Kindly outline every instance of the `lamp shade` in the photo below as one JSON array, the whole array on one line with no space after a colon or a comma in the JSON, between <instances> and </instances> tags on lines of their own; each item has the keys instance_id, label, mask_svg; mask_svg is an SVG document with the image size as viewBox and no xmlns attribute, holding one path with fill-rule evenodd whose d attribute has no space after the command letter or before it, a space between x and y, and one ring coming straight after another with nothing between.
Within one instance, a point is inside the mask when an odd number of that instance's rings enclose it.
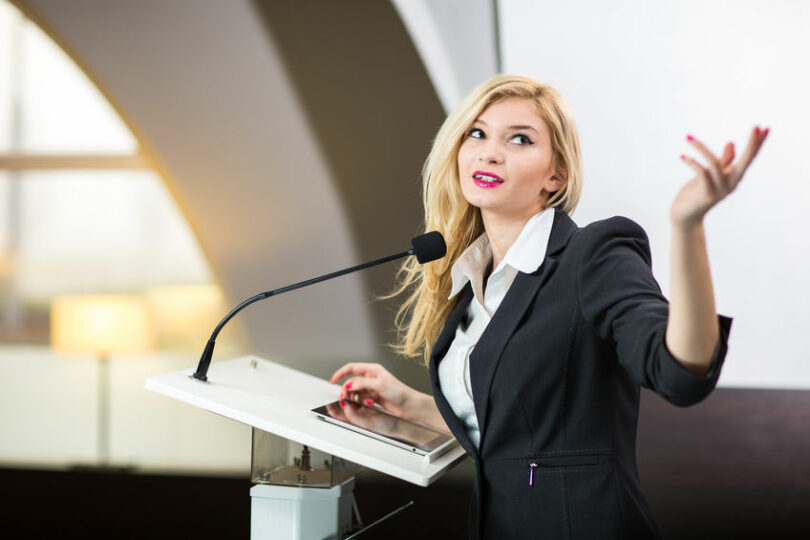
<instances>
[{"instance_id":1,"label":"lamp shade","mask_svg":"<svg viewBox=\"0 0 810 540\"><path fill-rule=\"evenodd\" d=\"M206 342L215 326L227 311L221 289L214 285L168 285L149 289L145 295L153 317L153 323L158 345L163 349L199 351Z\"/></svg>"},{"instance_id":2,"label":"lamp shade","mask_svg":"<svg viewBox=\"0 0 810 540\"><path fill-rule=\"evenodd\" d=\"M51 345L56 352L67 354L84 354L107 355L118 353L128 353L143 352L152 348L153 340L148 305L143 297L131 295L70 295L58 297L54 300L51 307Z\"/></svg>"}]
</instances>

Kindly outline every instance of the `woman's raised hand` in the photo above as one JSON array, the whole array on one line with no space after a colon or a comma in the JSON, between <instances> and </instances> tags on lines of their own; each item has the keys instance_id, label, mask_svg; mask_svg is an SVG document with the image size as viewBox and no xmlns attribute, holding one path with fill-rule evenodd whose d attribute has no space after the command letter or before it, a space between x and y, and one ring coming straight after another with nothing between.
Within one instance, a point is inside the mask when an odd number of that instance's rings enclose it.
<instances>
[{"instance_id":1,"label":"woman's raised hand","mask_svg":"<svg viewBox=\"0 0 810 540\"><path fill-rule=\"evenodd\" d=\"M418 391L404 384L381 365L374 363L349 363L337 370L330 379L331 383L335 384L344 379L340 394L341 400L348 399L368 405L377 405L398 416L420 422L435 428L446 430L433 400L432 396Z\"/></svg>"},{"instance_id":2,"label":"woman's raised hand","mask_svg":"<svg viewBox=\"0 0 810 540\"><path fill-rule=\"evenodd\" d=\"M707 212L721 200L735 189L769 133L769 129L762 130L756 126L752 131L747 145L742 155L735 161L735 151L733 143L729 142L725 146L722 156L718 158L699 140L688 134L687 139L702 155L707 163L706 167L695 159L682 155L681 159L695 171L696 175L680 191L672 204L670 216L674 224L686 224L699 223Z\"/></svg>"}]
</instances>

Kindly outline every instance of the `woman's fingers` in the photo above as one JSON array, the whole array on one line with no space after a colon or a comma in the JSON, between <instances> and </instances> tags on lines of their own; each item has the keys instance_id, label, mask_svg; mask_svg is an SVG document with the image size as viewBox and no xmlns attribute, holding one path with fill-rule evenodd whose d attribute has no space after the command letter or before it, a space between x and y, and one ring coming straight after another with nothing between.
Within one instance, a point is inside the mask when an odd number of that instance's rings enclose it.
<instances>
[{"instance_id":1,"label":"woman's fingers","mask_svg":"<svg viewBox=\"0 0 810 540\"><path fill-rule=\"evenodd\" d=\"M340 394L341 399L346 399L367 405L379 404L384 407L389 408L395 408L400 405L397 398L398 394L395 387L391 382L396 380L391 377L383 376L381 377L352 377L343 383Z\"/></svg>"},{"instance_id":2,"label":"woman's fingers","mask_svg":"<svg viewBox=\"0 0 810 540\"><path fill-rule=\"evenodd\" d=\"M735 155L735 148L733 141L726 144L720 163L725 173L726 166L727 167L733 162Z\"/></svg>"},{"instance_id":3,"label":"woman's fingers","mask_svg":"<svg viewBox=\"0 0 810 540\"><path fill-rule=\"evenodd\" d=\"M330 382L334 384L340 380L351 375L362 374L365 372L364 364L360 363L348 363L341 367L334 373L330 379Z\"/></svg>"},{"instance_id":4,"label":"woman's fingers","mask_svg":"<svg viewBox=\"0 0 810 540\"><path fill-rule=\"evenodd\" d=\"M691 135L687 135L687 139L704 157L708 163L709 168L711 171L713 176L718 177L722 175L720 162L714 154L700 141Z\"/></svg>"},{"instance_id":5,"label":"woman's fingers","mask_svg":"<svg viewBox=\"0 0 810 540\"><path fill-rule=\"evenodd\" d=\"M351 398L356 401L360 400L356 397L362 394L378 395L381 383L380 379L376 378L360 377L353 377L346 382L343 386L343 393L348 396L355 396Z\"/></svg>"},{"instance_id":6,"label":"woman's fingers","mask_svg":"<svg viewBox=\"0 0 810 540\"><path fill-rule=\"evenodd\" d=\"M756 126L752 131L745 149L735 164L735 151L733 143L729 142L725 145L723 153L719 160L702 142L690 135L686 137L704 157L708 163L708 167L701 165L697 160L684 156L680 156L688 164L707 185L711 184L712 191L723 196L734 190L748 167L758 152L769 132L769 128L764 130Z\"/></svg>"},{"instance_id":7,"label":"woman's fingers","mask_svg":"<svg viewBox=\"0 0 810 540\"><path fill-rule=\"evenodd\" d=\"M695 177L685 184L673 201L670 212L671 219L677 223L690 223L700 219L714 206L734 190L757 153L768 134L769 129L761 130L755 127L741 156L737 157L733 143L726 143L719 159L707 149L705 145L691 136L687 136L689 140L708 162L708 166L691 157L681 155L681 160L695 172Z\"/></svg>"},{"instance_id":8,"label":"woman's fingers","mask_svg":"<svg viewBox=\"0 0 810 540\"><path fill-rule=\"evenodd\" d=\"M341 390L341 398L348 399L370 405L374 402L387 402L391 397L392 381L396 381L384 367L375 363L351 363L341 367L329 380L334 384L345 378Z\"/></svg>"},{"instance_id":9,"label":"woman's fingers","mask_svg":"<svg viewBox=\"0 0 810 540\"><path fill-rule=\"evenodd\" d=\"M681 155L681 159L694 170L697 177L700 178L708 190L713 194L717 192L718 187L713 181L711 172L694 159L685 155Z\"/></svg>"},{"instance_id":10,"label":"woman's fingers","mask_svg":"<svg viewBox=\"0 0 810 540\"><path fill-rule=\"evenodd\" d=\"M375 403L374 398L377 397L367 393L362 392L354 393L349 393L341 392L340 397L340 402L342 407L347 403L358 403L363 404L369 406L373 406Z\"/></svg>"},{"instance_id":11,"label":"woman's fingers","mask_svg":"<svg viewBox=\"0 0 810 540\"><path fill-rule=\"evenodd\" d=\"M369 363L352 363L341 367L330 379L333 384L343 380L340 390L340 398L357 402L366 405L377 405L396 414L402 414L407 411L408 407L421 406L419 399L413 400L421 396L419 392L404 384L379 364Z\"/></svg>"},{"instance_id":12,"label":"woman's fingers","mask_svg":"<svg viewBox=\"0 0 810 540\"><path fill-rule=\"evenodd\" d=\"M745 170L746 170L757 154L769 132L769 127L764 130L760 130L759 127L755 127L752 131L745 149L741 156L737 166L739 171L739 176L741 177Z\"/></svg>"},{"instance_id":13,"label":"woman's fingers","mask_svg":"<svg viewBox=\"0 0 810 540\"><path fill-rule=\"evenodd\" d=\"M335 384L343 378L353 375L368 376L379 372L379 369L383 367L378 364L368 363L360 363L356 362L354 363L348 363L337 370L330 379L330 383Z\"/></svg>"},{"instance_id":14,"label":"woman's fingers","mask_svg":"<svg viewBox=\"0 0 810 540\"><path fill-rule=\"evenodd\" d=\"M346 364L337 370L331 377L329 383L336 384L340 380L349 375L352 374L352 364Z\"/></svg>"}]
</instances>

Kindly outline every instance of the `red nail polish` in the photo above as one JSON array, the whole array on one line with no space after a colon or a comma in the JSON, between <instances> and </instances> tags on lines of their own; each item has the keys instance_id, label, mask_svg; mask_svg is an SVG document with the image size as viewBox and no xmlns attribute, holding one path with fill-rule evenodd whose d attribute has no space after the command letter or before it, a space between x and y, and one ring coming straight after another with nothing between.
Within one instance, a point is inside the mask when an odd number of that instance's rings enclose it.
<instances>
[{"instance_id":1,"label":"red nail polish","mask_svg":"<svg viewBox=\"0 0 810 540\"><path fill-rule=\"evenodd\" d=\"M341 400L345 398L343 397L345 397L343 392L341 392L339 397L340 397Z\"/></svg>"},{"instance_id":2,"label":"red nail polish","mask_svg":"<svg viewBox=\"0 0 810 540\"><path fill-rule=\"evenodd\" d=\"M341 408L345 408L346 405L344 401L342 400L340 400L340 404L339 402Z\"/></svg>"},{"instance_id":3,"label":"red nail polish","mask_svg":"<svg viewBox=\"0 0 810 540\"><path fill-rule=\"evenodd\" d=\"M680 159L684 160L685 158L686 160L686 156L682 154L681 156L680 154Z\"/></svg>"},{"instance_id":4,"label":"red nail polish","mask_svg":"<svg viewBox=\"0 0 810 540\"><path fill-rule=\"evenodd\" d=\"M347 383L345 387L347 391L348 390L351 389L353 383L352 382L348 382L350 383Z\"/></svg>"},{"instance_id":5,"label":"red nail polish","mask_svg":"<svg viewBox=\"0 0 810 540\"><path fill-rule=\"evenodd\" d=\"M761 134L760 129L757 125L755 128L755 131L756 135L760 135Z\"/></svg>"},{"instance_id":6,"label":"red nail polish","mask_svg":"<svg viewBox=\"0 0 810 540\"><path fill-rule=\"evenodd\" d=\"M366 400L365 403L367 406L371 406L373 402L371 401L373 400Z\"/></svg>"},{"instance_id":7,"label":"red nail polish","mask_svg":"<svg viewBox=\"0 0 810 540\"><path fill-rule=\"evenodd\" d=\"M692 135L688 134L687 136L687 140L691 141L695 139L694 138Z\"/></svg>"},{"instance_id":8,"label":"red nail polish","mask_svg":"<svg viewBox=\"0 0 810 540\"><path fill-rule=\"evenodd\" d=\"M766 128L763 133L763 135L767 135L769 133L769 129L771 128Z\"/></svg>"}]
</instances>

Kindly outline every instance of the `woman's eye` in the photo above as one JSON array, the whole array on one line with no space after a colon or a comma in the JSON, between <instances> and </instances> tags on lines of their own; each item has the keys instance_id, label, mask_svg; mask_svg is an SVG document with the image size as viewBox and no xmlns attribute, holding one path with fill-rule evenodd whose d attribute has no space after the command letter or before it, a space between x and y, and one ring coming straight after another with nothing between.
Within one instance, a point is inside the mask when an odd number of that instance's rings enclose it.
<instances>
[{"instance_id":1,"label":"woman's eye","mask_svg":"<svg viewBox=\"0 0 810 540\"><path fill-rule=\"evenodd\" d=\"M468 136L472 138L480 139L484 138L484 133L481 129L477 128L471 128L467 133Z\"/></svg>"},{"instance_id":2,"label":"woman's eye","mask_svg":"<svg viewBox=\"0 0 810 540\"><path fill-rule=\"evenodd\" d=\"M511 140L515 142L520 145L530 145L534 143L527 136L520 134L518 135L513 136Z\"/></svg>"}]
</instances>

